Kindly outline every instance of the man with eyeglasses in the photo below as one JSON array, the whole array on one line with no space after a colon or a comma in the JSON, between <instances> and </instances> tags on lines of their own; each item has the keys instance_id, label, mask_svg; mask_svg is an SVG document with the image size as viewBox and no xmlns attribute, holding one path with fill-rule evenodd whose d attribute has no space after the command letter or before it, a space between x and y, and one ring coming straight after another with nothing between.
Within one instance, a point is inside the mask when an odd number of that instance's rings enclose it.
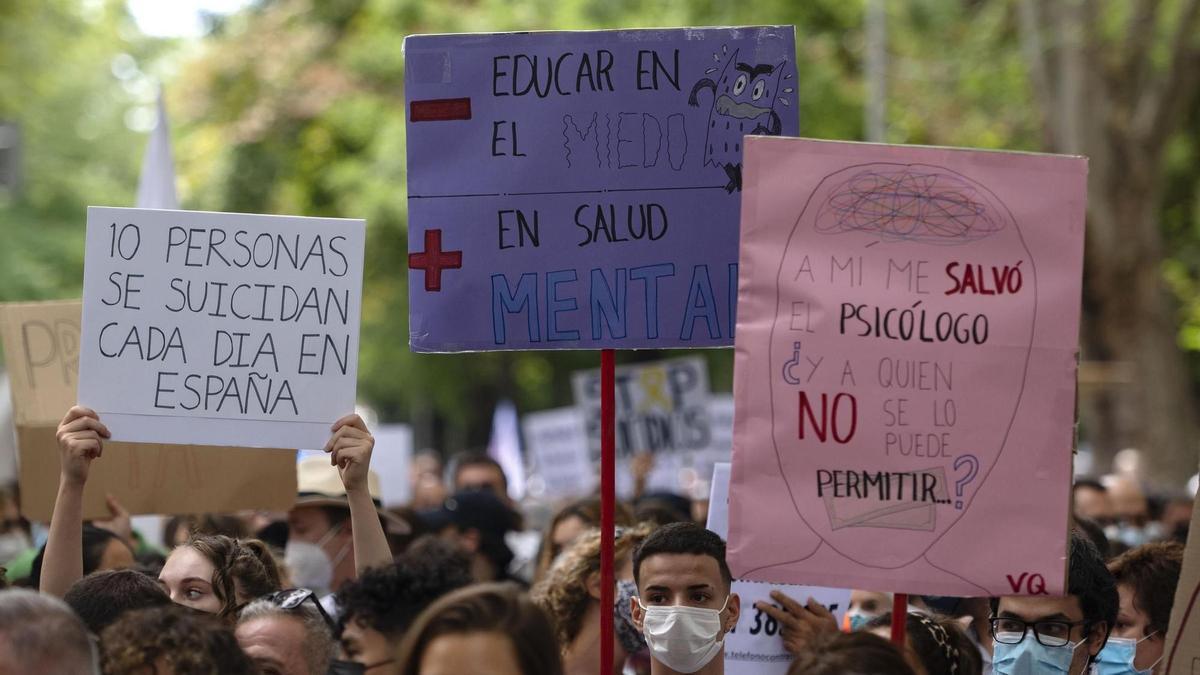
<instances>
[{"instance_id":1,"label":"man with eyeglasses","mask_svg":"<svg viewBox=\"0 0 1200 675\"><path fill-rule=\"evenodd\" d=\"M264 675L327 675L335 650L330 619L312 592L306 589L294 589L277 592L250 602L240 613L236 633L237 640L245 653L256 663Z\"/></svg>"},{"instance_id":2,"label":"man with eyeglasses","mask_svg":"<svg viewBox=\"0 0 1200 675\"><path fill-rule=\"evenodd\" d=\"M1069 540L1068 595L1059 597L1041 596L1008 596L993 601L994 616L990 619L994 643L993 672L997 675L1082 675L1103 647L1115 622L1118 610L1118 597L1114 578L1105 566L1103 558L1092 543L1076 530L1072 530Z\"/></svg>"}]
</instances>

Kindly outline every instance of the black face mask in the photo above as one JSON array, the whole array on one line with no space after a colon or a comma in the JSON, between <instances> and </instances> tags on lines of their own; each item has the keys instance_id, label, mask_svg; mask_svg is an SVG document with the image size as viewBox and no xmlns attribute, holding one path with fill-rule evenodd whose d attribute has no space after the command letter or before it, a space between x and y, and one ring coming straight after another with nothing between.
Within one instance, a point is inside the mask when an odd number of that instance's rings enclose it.
<instances>
[{"instance_id":1,"label":"black face mask","mask_svg":"<svg viewBox=\"0 0 1200 675\"><path fill-rule=\"evenodd\" d=\"M387 659L373 664L367 665L352 661L336 660L332 661L329 669L326 675L365 675L367 670L391 663L396 659Z\"/></svg>"},{"instance_id":2,"label":"black face mask","mask_svg":"<svg viewBox=\"0 0 1200 675\"><path fill-rule=\"evenodd\" d=\"M935 596L927 595L921 597L928 607L938 613L951 617L957 617L967 613L966 611L964 598L951 596Z\"/></svg>"},{"instance_id":3,"label":"black face mask","mask_svg":"<svg viewBox=\"0 0 1200 675\"><path fill-rule=\"evenodd\" d=\"M335 660L331 662L327 675L365 675L366 670L366 666L360 663L349 661Z\"/></svg>"}]
</instances>

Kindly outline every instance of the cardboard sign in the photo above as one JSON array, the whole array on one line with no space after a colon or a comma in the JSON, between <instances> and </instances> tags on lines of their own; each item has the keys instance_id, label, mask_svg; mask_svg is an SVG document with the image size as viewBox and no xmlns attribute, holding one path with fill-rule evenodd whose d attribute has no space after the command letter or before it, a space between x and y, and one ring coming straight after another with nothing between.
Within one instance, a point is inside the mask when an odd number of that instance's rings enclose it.
<instances>
[{"instance_id":1,"label":"cardboard sign","mask_svg":"<svg viewBox=\"0 0 1200 675\"><path fill-rule=\"evenodd\" d=\"M849 606L850 590L792 585L777 585L734 579L732 591L740 596L742 613L735 628L726 637L725 648L726 672L732 675L748 674L786 675L793 658L784 646L778 623L768 615L753 606L757 601L779 606L770 595L771 591L778 590L805 605L810 597L815 599L832 611L840 624ZM716 463L712 475L710 501L707 528L724 539L728 538L728 525L730 464Z\"/></svg>"},{"instance_id":2,"label":"cardboard sign","mask_svg":"<svg viewBox=\"0 0 1200 675\"><path fill-rule=\"evenodd\" d=\"M699 357L689 357L656 362L618 367L615 371L615 444L618 459L629 458L638 453L647 452L661 456L678 452L707 450L712 438L708 410L709 385L706 361ZM574 372L572 382L576 405L583 411L593 460L599 461L601 446L600 393L600 370Z\"/></svg>"},{"instance_id":3,"label":"cardboard sign","mask_svg":"<svg viewBox=\"0 0 1200 675\"><path fill-rule=\"evenodd\" d=\"M79 401L101 413L115 440L269 447L323 447L333 421L355 408L362 268L365 222L360 220L89 207L84 280L84 304L80 356Z\"/></svg>"},{"instance_id":4,"label":"cardboard sign","mask_svg":"<svg viewBox=\"0 0 1200 675\"><path fill-rule=\"evenodd\" d=\"M751 137L747 142L734 391L737 398L731 495L731 566L736 574L758 580L959 596L1061 593L1064 589L1086 190L1086 159L1072 157ZM980 533L986 532L990 546L978 546Z\"/></svg>"},{"instance_id":5,"label":"cardboard sign","mask_svg":"<svg viewBox=\"0 0 1200 675\"><path fill-rule=\"evenodd\" d=\"M170 514L204 512L224 512L253 508L278 511L289 509L297 496L293 451L259 449L153 445L106 442L103 456L92 463L84 496L84 518L108 518L104 495L112 493L131 514L150 513ZM80 301L17 304L0 304L0 333L11 383L19 452L19 480L23 514L34 521L49 521L59 482L59 453L56 437L57 424L75 402L80 341Z\"/></svg>"},{"instance_id":6,"label":"cardboard sign","mask_svg":"<svg viewBox=\"0 0 1200 675\"><path fill-rule=\"evenodd\" d=\"M798 129L794 28L772 27L409 36L405 39L410 267L410 347L415 351L708 347L732 345L743 137L747 134L795 135Z\"/></svg>"},{"instance_id":7,"label":"cardboard sign","mask_svg":"<svg viewBox=\"0 0 1200 675\"><path fill-rule=\"evenodd\" d=\"M1184 555L1183 567L1173 602L1164 654L1165 674L1170 675L1200 675L1200 500L1195 504Z\"/></svg>"}]
</instances>

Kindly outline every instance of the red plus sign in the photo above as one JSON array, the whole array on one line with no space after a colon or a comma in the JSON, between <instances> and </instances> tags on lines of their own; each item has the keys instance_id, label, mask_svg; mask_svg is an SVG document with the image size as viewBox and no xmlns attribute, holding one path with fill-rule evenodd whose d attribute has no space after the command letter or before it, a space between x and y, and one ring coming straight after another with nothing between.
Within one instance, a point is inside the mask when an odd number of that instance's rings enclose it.
<instances>
[{"instance_id":1,"label":"red plus sign","mask_svg":"<svg viewBox=\"0 0 1200 675\"><path fill-rule=\"evenodd\" d=\"M427 229L425 233L425 251L420 253L409 253L409 269L414 270L423 270L425 274L425 291L441 291L441 273L443 269L458 269L462 267L462 251L442 251L441 229Z\"/></svg>"}]
</instances>

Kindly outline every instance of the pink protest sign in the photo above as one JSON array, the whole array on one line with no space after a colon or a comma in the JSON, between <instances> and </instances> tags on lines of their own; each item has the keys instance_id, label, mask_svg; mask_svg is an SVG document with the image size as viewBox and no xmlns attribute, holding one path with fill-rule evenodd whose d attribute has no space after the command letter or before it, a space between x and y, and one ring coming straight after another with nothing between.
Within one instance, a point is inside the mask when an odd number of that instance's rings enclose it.
<instances>
[{"instance_id":1,"label":"pink protest sign","mask_svg":"<svg viewBox=\"0 0 1200 675\"><path fill-rule=\"evenodd\" d=\"M762 581L915 593L965 596L1058 593L1064 590L1086 193L1086 159L1073 157L755 137L746 139L735 365L735 421L730 523L730 563L736 577Z\"/></svg>"}]
</instances>

